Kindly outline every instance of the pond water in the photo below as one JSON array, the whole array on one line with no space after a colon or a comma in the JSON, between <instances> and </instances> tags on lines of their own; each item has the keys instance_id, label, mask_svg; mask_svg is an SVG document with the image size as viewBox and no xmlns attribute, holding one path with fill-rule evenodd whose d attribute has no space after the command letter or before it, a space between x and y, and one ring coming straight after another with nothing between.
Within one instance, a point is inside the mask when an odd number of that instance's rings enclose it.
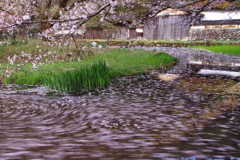
<instances>
[{"instance_id":1,"label":"pond water","mask_svg":"<svg viewBox=\"0 0 240 160\"><path fill-rule=\"evenodd\" d=\"M183 78L172 82L165 82L159 79L153 74L134 77L127 77L114 80L110 87L105 90L97 90L90 92L83 92L76 95L60 95L48 92L45 88L27 88L23 89L16 86L9 86L1 88L0 107L0 159L100 159L104 160L119 159L165 159L226 158L239 159L240 155L240 119L239 94L221 93L226 89L236 84L236 80L229 78L218 83L219 90L217 89L212 92L200 89L187 88L189 83L202 82L204 86L209 85L216 88L211 80L213 77L204 77L196 75L189 79L189 76L193 76L191 71L185 71L186 67L182 73ZM185 66L185 61L181 61L171 72L181 71L180 66ZM187 85L181 88L182 84Z\"/></svg>"}]
</instances>

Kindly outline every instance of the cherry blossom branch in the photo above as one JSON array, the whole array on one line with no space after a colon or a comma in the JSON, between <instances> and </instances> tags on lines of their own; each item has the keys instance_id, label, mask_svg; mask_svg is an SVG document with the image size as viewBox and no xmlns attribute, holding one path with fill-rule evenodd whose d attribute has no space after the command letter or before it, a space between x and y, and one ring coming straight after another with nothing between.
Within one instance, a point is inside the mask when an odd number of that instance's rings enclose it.
<instances>
[{"instance_id":1,"label":"cherry blossom branch","mask_svg":"<svg viewBox=\"0 0 240 160\"><path fill-rule=\"evenodd\" d=\"M39 23L61 23L75 21L83 21L79 23L78 26L82 26L84 24L89 20L96 16L97 15L98 15L106 8L112 5L109 3L105 5L99 9L99 10L92 14L89 14L85 19L81 17L81 18L68 19L52 20L48 20L32 21L28 20L16 23L6 26L0 28L1 29L3 29L16 26L23 24L32 24L36 23L34 24Z\"/></svg>"}]
</instances>

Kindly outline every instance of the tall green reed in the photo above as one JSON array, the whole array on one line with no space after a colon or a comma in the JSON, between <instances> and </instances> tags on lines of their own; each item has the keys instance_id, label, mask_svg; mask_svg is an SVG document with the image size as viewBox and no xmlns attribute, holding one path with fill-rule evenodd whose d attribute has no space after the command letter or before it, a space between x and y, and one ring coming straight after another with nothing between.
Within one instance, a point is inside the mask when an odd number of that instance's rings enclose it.
<instances>
[{"instance_id":1,"label":"tall green reed","mask_svg":"<svg viewBox=\"0 0 240 160\"><path fill-rule=\"evenodd\" d=\"M58 90L61 92L66 92L71 93L81 89L92 89L100 87L100 88L107 87L110 83L109 69L106 64L105 61L98 61L98 62L91 65L91 66L78 69L74 70L62 71L53 72L55 71L43 71L41 72L43 83L43 85L48 86L53 89Z\"/></svg>"}]
</instances>

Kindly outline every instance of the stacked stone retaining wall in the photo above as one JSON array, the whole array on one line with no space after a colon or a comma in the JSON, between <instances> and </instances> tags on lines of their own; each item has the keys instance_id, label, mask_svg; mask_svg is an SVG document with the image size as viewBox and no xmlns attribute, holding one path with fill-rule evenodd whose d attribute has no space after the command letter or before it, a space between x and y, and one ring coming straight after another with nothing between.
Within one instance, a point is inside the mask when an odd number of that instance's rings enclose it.
<instances>
[{"instance_id":1,"label":"stacked stone retaining wall","mask_svg":"<svg viewBox=\"0 0 240 160\"><path fill-rule=\"evenodd\" d=\"M240 40L240 29L191 29L190 31L190 35L189 40L194 41L236 41Z\"/></svg>"},{"instance_id":2,"label":"stacked stone retaining wall","mask_svg":"<svg viewBox=\"0 0 240 160\"><path fill-rule=\"evenodd\" d=\"M115 46L126 47L126 48L138 46L155 47L183 47L194 46L198 46L205 45L203 46L221 45L240 45L240 44L238 41L234 42L212 42L208 41L200 42L195 42L191 41L187 42L180 42L182 41L177 42L171 41L167 42L154 40L150 41L151 40L146 41L136 40L99 40L95 39L91 40L80 39L79 38L78 43L90 43L95 42L99 44L104 44L110 46Z\"/></svg>"}]
</instances>

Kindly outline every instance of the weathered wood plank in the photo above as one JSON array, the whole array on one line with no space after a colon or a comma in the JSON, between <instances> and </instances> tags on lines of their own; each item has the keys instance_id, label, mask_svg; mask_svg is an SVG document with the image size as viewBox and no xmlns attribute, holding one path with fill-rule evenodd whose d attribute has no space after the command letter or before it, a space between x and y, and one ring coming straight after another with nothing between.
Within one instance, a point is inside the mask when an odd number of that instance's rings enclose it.
<instances>
[{"instance_id":1,"label":"weathered wood plank","mask_svg":"<svg viewBox=\"0 0 240 160\"><path fill-rule=\"evenodd\" d=\"M159 16L154 18L146 23L144 27L144 38L147 39L152 39L173 40L177 40L186 39L189 35L189 25L187 24L188 16L189 15L167 15L163 16Z\"/></svg>"}]
</instances>

